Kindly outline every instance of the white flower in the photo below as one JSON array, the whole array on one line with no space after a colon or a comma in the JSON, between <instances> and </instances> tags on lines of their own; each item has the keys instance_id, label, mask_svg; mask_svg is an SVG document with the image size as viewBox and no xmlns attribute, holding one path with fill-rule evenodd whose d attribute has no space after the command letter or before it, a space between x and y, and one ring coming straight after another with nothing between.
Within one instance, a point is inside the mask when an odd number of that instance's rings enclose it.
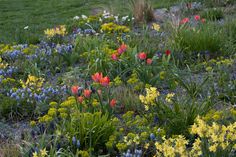
<instances>
[{"instance_id":1,"label":"white flower","mask_svg":"<svg viewBox=\"0 0 236 157\"><path fill-rule=\"evenodd\" d=\"M114 16L112 15L108 12L108 11L104 10L103 15L102 14L103 18L106 18L104 19Z\"/></svg>"},{"instance_id":2,"label":"white flower","mask_svg":"<svg viewBox=\"0 0 236 157\"><path fill-rule=\"evenodd\" d=\"M80 18L79 16L76 16L72 19L77 20L81 19Z\"/></svg>"},{"instance_id":3,"label":"white flower","mask_svg":"<svg viewBox=\"0 0 236 157\"><path fill-rule=\"evenodd\" d=\"M24 30L26 30L30 27L28 26L26 26L25 25Z\"/></svg>"},{"instance_id":4,"label":"white flower","mask_svg":"<svg viewBox=\"0 0 236 157\"><path fill-rule=\"evenodd\" d=\"M122 21L126 21L129 16L124 16L123 18L122 16Z\"/></svg>"},{"instance_id":5,"label":"white flower","mask_svg":"<svg viewBox=\"0 0 236 157\"><path fill-rule=\"evenodd\" d=\"M116 22L118 22L118 16L114 16Z\"/></svg>"},{"instance_id":6,"label":"white flower","mask_svg":"<svg viewBox=\"0 0 236 157\"><path fill-rule=\"evenodd\" d=\"M89 18L85 15L80 16L84 19L85 19Z\"/></svg>"},{"instance_id":7,"label":"white flower","mask_svg":"<svg viewBox=\"0 0 236 157\"><path fill-rule=\"evenodd\" d=\"M111 14L105 10L104 9L103 16L109 16Z\"/></svg>"}]
</instances>

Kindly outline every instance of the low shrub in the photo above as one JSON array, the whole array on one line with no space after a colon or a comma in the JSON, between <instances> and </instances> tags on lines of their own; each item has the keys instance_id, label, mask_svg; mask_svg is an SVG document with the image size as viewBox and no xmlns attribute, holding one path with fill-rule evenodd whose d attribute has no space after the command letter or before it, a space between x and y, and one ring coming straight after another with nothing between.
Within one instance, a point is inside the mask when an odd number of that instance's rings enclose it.
<instances>
[{"instance_id":1,"label":"low shrub","mask_svg":"<svg viewBox=\"0 0 236 157\"><path fill-rule=\"evenodd\" d=\"M212 8L214 9L209 9L202 12L200 14L202 18L206 18L205 19L214 21L223 19L224 18L224 14L222 10L223 9L216 8Z\"/></svg>"},{"instance_id":2,"label":"low shrub","mask_svg":"<svg viewBox=\"0 0 236 157\"><path fill-rule=\"evenodd\" d=\"M201 22L198 26L194 27L188 26L191 24L185 23L187 24L180 25L180 27L174 30L173 35L170 40L169 43L175 51L173 54L175 58L175 59L183 61L187 63L195 62L196 61L198 57L203 58L216 58L216 57L221 55L225 55L229 53L224 49L223 49L225 42L224 38L225 34L222 28L218 26L211 24L201 24ZM181 62L181 64L186 64L182 62Z\"/></svg>"}]
</instances>

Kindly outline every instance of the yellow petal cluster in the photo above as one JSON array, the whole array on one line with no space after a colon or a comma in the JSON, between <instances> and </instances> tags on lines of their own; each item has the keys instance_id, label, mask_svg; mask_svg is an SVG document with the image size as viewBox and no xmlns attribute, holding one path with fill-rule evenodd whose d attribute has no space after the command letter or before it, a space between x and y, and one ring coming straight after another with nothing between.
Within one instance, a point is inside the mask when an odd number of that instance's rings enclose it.
<instances>
[{"instance_id":1,"label":"yellow petal cluster","mask_svg":"<svg viewBox=\"0 0 236 157\"><path fill-rule=\"evenodd\" d=\"M21 86L24 88L28 87L31 88L39 90L39 88L41 88L43 86L44 80L43 78L37 77L32 75L28 75L28 77L26 81L27 82L23 82L21 79L20 83L21 81Z\"/></svg>"},{"instance_id":2,"label":"yellow petal cluster","mask_svg":"<svg viewBox=\"0 0 236 157\"><path fill-rule=\"evenodd\" d=\"M46 29L44 32L47 37L50 38L51 38L57 35L61 36L65 36L67 34L66 30L66 26L65 25L62 25L58 26L54 28L50 29Z\"/></svg>"},{"instance_id":3,"label":"yellow petal cluster","mask_svg":"<svg viewBox=\"0 0 236 157\"><path fill-rule=\"evenodd\" d=\"M228 125L229 126L221 125L218 124L214 122L213 121L212 125L209 125L199 117L197 117L196 122L191 128L190 131L192 134L196 134L202 139L206 139L209 145L209 151L212 152L216 152L218 148L219 149L224 150L228 148L231 144L236 142L236 122L233 123Z\"/></svg>"},{"instance_id":4,"label":"yellow petal cluster","mask_svg":"<svg viewBox=\"0 0 236 157\"><path fill-rule=\"evenodd\" d=\"M175 138L164 139L166 138L164 136L163 138L164 142L162 143L156 142L155 144L157 152L156 151L156 156L157 156L174 157L179 155L179 156L183 157L187 157L188 155L186 147L187 143L188 145L188 140L186 140L184 136L180 135Z\"/></svg>"},{"instance_id":5,"label":"yellow petal cluster","mask_svg":"<svg viewBox=\"0 0 236 157\"><path fill-rule=\"evenodd\" d=\"M130 31L130 29L126 26L116 24L112 22L108 23L104 23L101 27L101 31L103 32L112 33L116 32L121 33L126 33Z\"/></svg>"},{"instance_id":6,"label":"yellow petal cluster","mask_svg":"<svg viewBox=\"0 0 236 157\"><path fill-rule=\"evenodd\" d=\"M172 103L172 98L174 97L175 93L168 93L165 99L166 102L171 103Z\"/></svg>"},{"instance_id":7,"label":"yellow petal cluster","mask_svg":"<svg viewBox=\"0 0 236 157\"><path fill-rule=\"evenodd\" d=\"M156 98L161 94L157 91L157 88L153 87L149 87L151 88L145 88L146 92L146 96L142 95L139 96L140 101L145 105L145 109L147 110L149 109L148 105L154 105L155 103Z\"/></svg>"}]
</instances>

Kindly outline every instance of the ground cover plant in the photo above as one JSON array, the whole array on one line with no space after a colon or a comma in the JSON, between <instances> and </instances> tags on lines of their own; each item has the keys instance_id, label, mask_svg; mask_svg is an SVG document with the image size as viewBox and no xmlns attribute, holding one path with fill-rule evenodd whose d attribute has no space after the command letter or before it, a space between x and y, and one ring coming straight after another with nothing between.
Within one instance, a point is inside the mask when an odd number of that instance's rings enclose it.
<instances>
[{"instance_id":1,"label":"ground cover plant","mask_svg":"<svg viewBox=\"0 0 236 157\"><path fill-rule=\"evenodd\" d=\"M4 0L0 0L0 4L7 6L1 12L6 12L5 16L0 14L0 18L6 21L1 24L0 59L0 157L15 157L19 156L42 157L64 156L68 157L89 157L98 156L111 157L115 156L128 157L156 156L171 157L185 156L214 157L232 157L236 155L236 52L235 32L236 24L233 18L236 14L226 15L225 10L235 6L234 1L180 1L176 0L160 1L130 0L126 5L125 1L64 1L36 2L32 3L28 1L17 2L13 5L13 1L7 4ZM30 13L39 15L37 20L28 15L29 25L20 18L18 22L10 19L11 15L19 13L23 15ZM15 29L14 22L21 23L19 30ZM42 4L41 10L30 10ZM55 5L52 9L48 9L48 4ZM18 8L24 8L24 11L14 11ZM10 32L14 37L6 36ZM37 26L38 22L43 24Z\"/></svg>"}]
</instances>

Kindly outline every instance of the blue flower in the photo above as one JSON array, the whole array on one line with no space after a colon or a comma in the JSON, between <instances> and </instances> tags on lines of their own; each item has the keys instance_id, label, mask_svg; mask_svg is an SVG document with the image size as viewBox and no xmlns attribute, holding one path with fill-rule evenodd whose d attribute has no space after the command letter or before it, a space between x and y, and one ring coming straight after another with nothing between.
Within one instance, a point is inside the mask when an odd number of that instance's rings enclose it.
<instances>
[{"instance_id":1,"label":"blue flower","mask_svg":"<svg viewBox=\"0 0 236 157\"><path fill-rule=\"evenodd\" d=\"M75 136L73 136L72 140L72 144L75 145L76 145L76 143L77 141Z\"/></svg>"},{"instance_id":2,"label":"blue flower","mask_svg":"<svg viewBox=\"0 0 236 157\"><path fill-rule=\"evenodd\" d=\"M150 139L153 140L155 140L155 136L152 132L150 135Z\"/></svg>"}]
</instances>

